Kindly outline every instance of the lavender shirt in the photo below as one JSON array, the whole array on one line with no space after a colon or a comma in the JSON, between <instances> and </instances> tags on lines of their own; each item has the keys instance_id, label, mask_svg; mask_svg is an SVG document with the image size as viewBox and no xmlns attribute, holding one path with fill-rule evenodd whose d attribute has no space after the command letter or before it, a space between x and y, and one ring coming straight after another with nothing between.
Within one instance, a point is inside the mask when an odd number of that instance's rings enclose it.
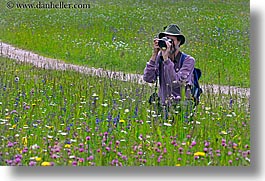
<instances>
[{"instance_id":1,"label":"lavender shirt","mask_svg":"<svg viewBox=\"0 0 265 181\"><path fill-rule=\"evenodd\" d=\"M170 100L175 100L177 103L181 98L181 85L192 85L193 79L192 73L194 69L195 59L189 55L187 55L185 59L181 68L179 68L180 66L180 61L174 63L174 62L169 59L161 63L161 69L159 69L159 62L162 57L161 52L156 56L156 61L150 60L147 64L144 70L143 80L149 83L153 83L157 80L156 79L160 80L157 76L159 75L159 70L161 70L160 77L161 75L161 81L158 94L161 99L162 104L168 103L166 102ZM186 98L190 99L191 93L190 89L186 88Z\"/></svg>"}]
</instances>

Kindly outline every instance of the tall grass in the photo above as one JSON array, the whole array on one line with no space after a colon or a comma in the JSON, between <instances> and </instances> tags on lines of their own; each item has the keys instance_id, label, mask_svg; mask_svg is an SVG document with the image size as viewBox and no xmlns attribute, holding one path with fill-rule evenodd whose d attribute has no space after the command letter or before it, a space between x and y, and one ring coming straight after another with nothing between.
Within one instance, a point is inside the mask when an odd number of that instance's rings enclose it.
<instances>
[{"instance_id":1,"label":"tall grass","mask_svg":"<svg viewBox=\"0 0 265 181\"><path fill-rule=\"evenodd\" d=\"M57 166L69 165L74 166L246 166L250 165L250 111L248 99L237 95L212 95L207 92L202 96L201 103L198 107L196 113L190 122L185 122L182 113L175 114L171 109L171 119L164 120L163 113L158 114L154 106L147 103L149 95L152 91L151 87L130 82L122 82L117 80L90 76L71 71L60 71L39 69L29 64L24 64L0 57L0 165L48 166L52 165Z\"/></svg>"}]
</instances>

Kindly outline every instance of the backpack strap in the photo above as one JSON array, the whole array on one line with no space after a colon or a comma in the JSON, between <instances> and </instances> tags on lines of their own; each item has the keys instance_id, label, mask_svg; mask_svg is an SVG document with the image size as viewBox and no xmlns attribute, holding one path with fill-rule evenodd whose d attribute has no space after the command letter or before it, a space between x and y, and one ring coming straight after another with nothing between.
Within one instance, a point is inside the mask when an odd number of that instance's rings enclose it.
<instances>
[{"instance_id":1,"label":"backpack strap","mask_svg":"<svg viewBox=\"0 0 265 181\"><path fill-rule=\"evenodd\" d=\"M187 56L187 54L186 54L182 52L181 51L180 64L180 69L182 66L184 61Z\"/></svg>"}]
</instances>

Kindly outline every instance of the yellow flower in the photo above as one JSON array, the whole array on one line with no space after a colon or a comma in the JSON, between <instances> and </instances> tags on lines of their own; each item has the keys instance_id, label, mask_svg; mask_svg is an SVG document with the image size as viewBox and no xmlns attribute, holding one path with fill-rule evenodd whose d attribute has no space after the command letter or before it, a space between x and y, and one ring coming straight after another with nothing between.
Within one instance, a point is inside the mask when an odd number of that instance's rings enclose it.
<instances>
[{"instance_id":1,"label":"yellow flower","mask_svg":"<svg viewBox=\"0 0 265 181\"><path fill-rule=\"evenodd\" d=\"M38 157L37 157L34 159L38 162L42 160L42 158Z\"/></svg>"},{"instance_id":2,"label":"yellow flower","mask_svg":"<svg viewBox=\"0 0 265 181\"><path fill-rule=\"evenodd\" d=\"M16 128L17 125L15 123L12 127L13 129Z\"/></svg>"},{"instance_id":3,"label":"yellow flower","mask_svg":"<svg viewBox=\"0 0 265 181\"><path fill-rule=\"evenodd\" d=\"M51 166L51 163L49 162L43 162L42 161L41 166Z\"/></svg>"},{"instance_id":4,"label":"yellow flower","mask_svg":"<svg viewBox=\"0 0 265 181\"><path fill-rule=\"evenodd\" d=\"M176 166L182 166L180 164L176 164Z\"/></svg>"},{"instance_id":5,"label":"yellow flower","mask_svg":"<svg viewBox=\"0 0 265 181\"><path fill-rule=\"evenodd\" d=\"M228 133L225 131L221 131L220 135L221 134L227 135L226 134Z\"/></svg>"},{"instance_id":6,"label":"yellow flower","mask_svg":"<svg viewBox=\"0 0 265 181\"><path fill-rule=\"evenodd\" d=\"M22 137L22 143L23 145L27 145L27 137Z\"/></svg>"},{"instance_id":7,"label":"yellow flower","mask_svg":"<svg viewBox=\"0 0 265 181\"><path fill-rule=\"evenodd\" d=\"M65 144L64 148L65 147L66 148L70 148L72 146L69 144Z\"/></svg>"},{"instance_id":8,"label":"yellow flower","mask_svg":"<svg viewBox=\"0 0 265 181\"><path fill-rule=\"evenodd\" d=\"M205 152L197 152L193 154L195 155L193 156L205 156Z\"/></svg>"},{"instance_id":9,"label":"yellow flower","mask_svg":"<svg viewBox=\"0 0 265 181\"><path fill-rule=\"evenodd\" d=\"M119 119L119 123L125 123L125 120L121 119L120 121Z\"/></svg>"}]
</instances>

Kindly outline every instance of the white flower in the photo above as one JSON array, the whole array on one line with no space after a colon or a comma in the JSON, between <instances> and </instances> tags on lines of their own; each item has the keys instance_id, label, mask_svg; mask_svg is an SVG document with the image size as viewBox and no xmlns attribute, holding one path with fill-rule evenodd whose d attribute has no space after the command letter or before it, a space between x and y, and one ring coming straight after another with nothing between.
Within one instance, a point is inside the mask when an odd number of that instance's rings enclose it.
<instances>
[{"instance_id":1,"label":"white flower","mask_svg":"<svg viewBox=\"0 0 265 181\"><path fill-rule=\"evenodd\" d=\"M109 104L106 103L102 104L102 106L107 107L108 105Z\"/></svg>"},{"instance_id":2,"label":"white flower","mask_svg":"<svg viewBox=\"0 0 265 181\"><path fill-rule=\"evenodd\" d=\"M59 133L63 136L65 136L69 133L64 132Z\"/></svg>"},{"instance_id":3,"label":"white flower","mask_svg":"<svg viewBox=\"0 0 265 181\"><path fill-rule=\"evenodd\" d=\"M34 150L38 148L38 146L39 145L35 144L30 147Z\"/></svg>"},{"instance_id":4,"label":"white flower","mask_svg":"<svg viewBox=\"0 0 265 181\"><path fill-rule=\"evenodd\" d=\"M169 127L172 126L170 123L164 123L164 125Z\"/></svg>"},{"instance_id":5,"label":"white flower","mask_svg":"<svg viewBox=\"0 0 265 181\"><path fill-rule=\"evenodd\" d=\"M93 93L92 97L96 97L99 96L95 93Z\"/></svg>"},{"instance_id":6,"label":"white flower","mask_svg":"<svg viewBox=\"0 0 265 181\"><path fill-rule=\"evenodd\" d=\"M125 113L128 113L129 111L129 109L125 109Z\"/></svg>"}]
</instances>

